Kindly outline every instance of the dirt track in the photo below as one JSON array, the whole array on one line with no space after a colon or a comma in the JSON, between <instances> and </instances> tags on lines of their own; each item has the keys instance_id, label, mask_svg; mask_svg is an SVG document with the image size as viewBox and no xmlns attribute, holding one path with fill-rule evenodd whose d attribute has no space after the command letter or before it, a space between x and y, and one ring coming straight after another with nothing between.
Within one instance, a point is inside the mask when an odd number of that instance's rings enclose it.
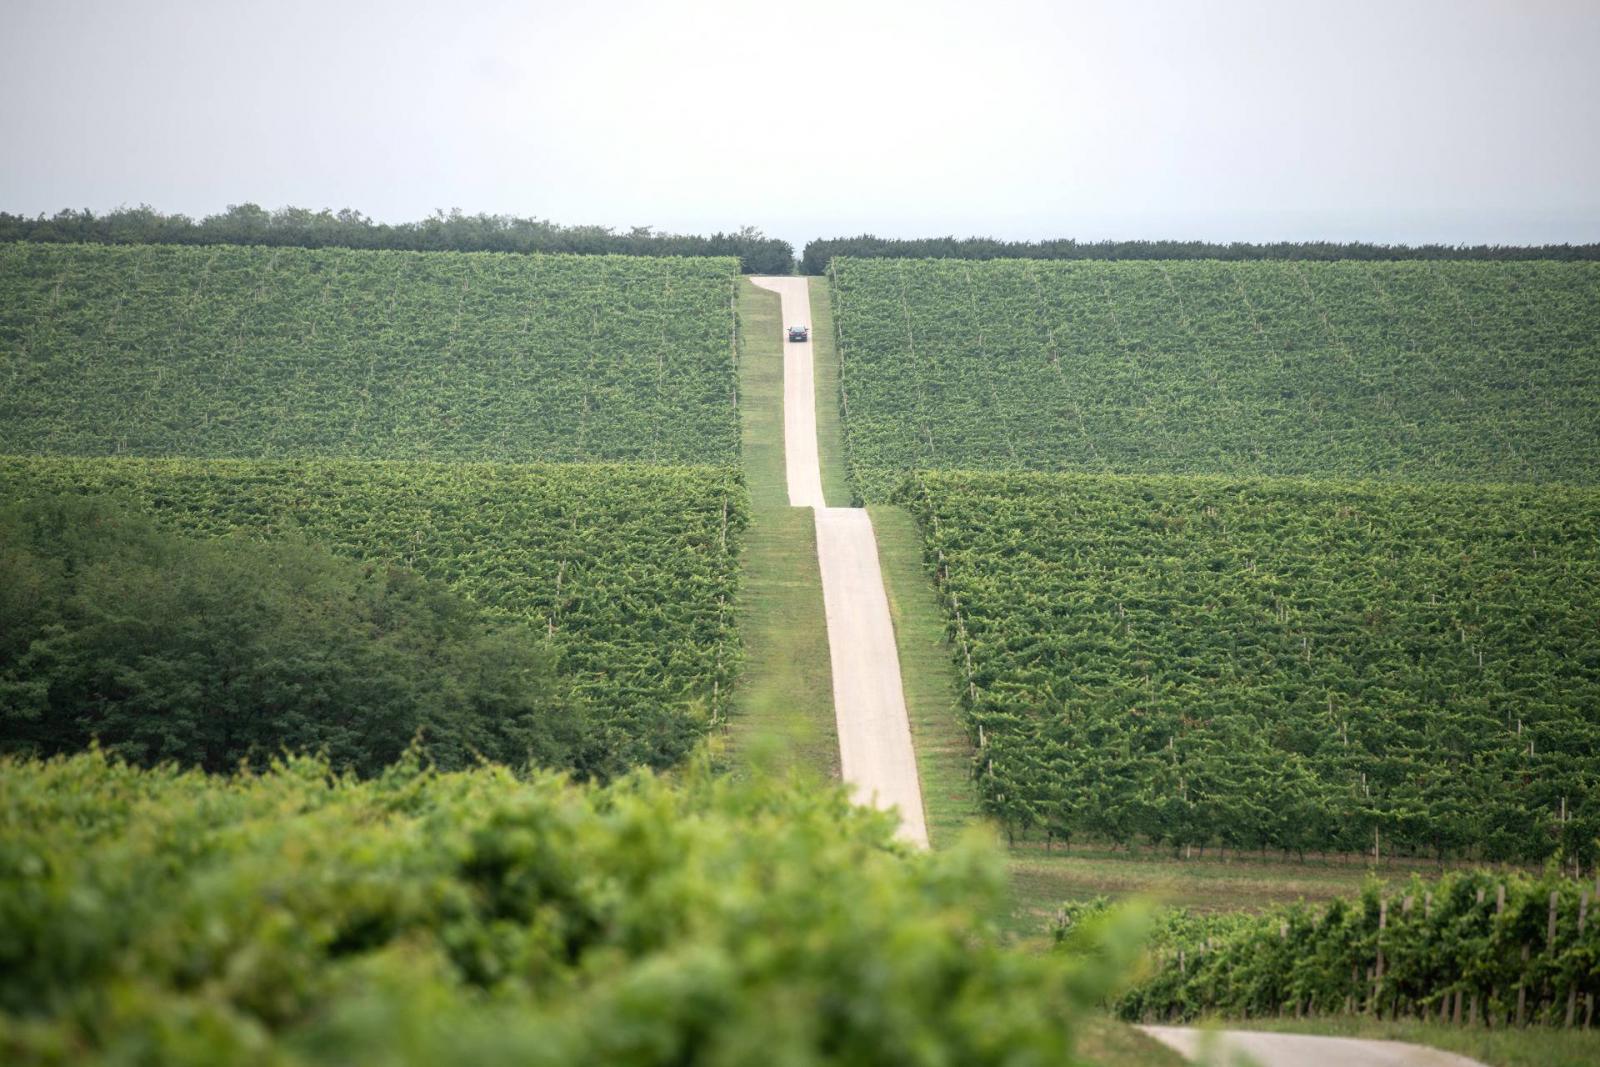
<instances>
[{"instance_id":1,"label":"dirt track","mask_svg":"<svg viewBox=\"0 0 1600 1067\"><path fill-rule=\"evenodd\" d=\"M785 338L785 454L790 505L813 507L829 640L835 710L843 777L861 802L900 812L899 837L924 848L928 843L919 779L905 706L896 645L871 522L866 510L825 507L816 440L814 375L811 343L788 343ZM784 327L811 324L807 278L752 278L756 285L780 293Z\"/></svg>"},{"instance_id":2,"label":"dirt track","mask_svg":"<svg viewBox=\"0 0 1600 1067\"><path fill-rule=\"evenodd\" d=\"M787 328L792 325L812 327L807 280L801 277L759 277L751 279L757 286L780 293L785 334L784 361L784 436L786 471L790 506L824 508L825 503L820 477L815 414L815 395L812 342L788 343Z\"/></svg>"},{"instance_id":3,"label":"dirt track","mask_svg":"<svg viewBox=\"0 0 1600 1067\"><path fill-rule=\"evenodd\" d=\"M1199 1059L1206 1054L1202 1062L1222 1064L1257 1063L1271 1067L1485 1067L1478 1061L1450 1052L1402 1042L1252 1031L1204 1031L1192 1028L1149 1026L1140 1029L1190 1059Z\"/></svg>"}]
</instances>

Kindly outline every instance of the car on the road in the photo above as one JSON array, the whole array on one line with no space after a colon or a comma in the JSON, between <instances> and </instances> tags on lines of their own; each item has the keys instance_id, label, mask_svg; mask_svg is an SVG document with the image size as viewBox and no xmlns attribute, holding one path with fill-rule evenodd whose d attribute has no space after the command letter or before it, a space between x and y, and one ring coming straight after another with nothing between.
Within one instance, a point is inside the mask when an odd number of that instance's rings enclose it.
<instances>
[{"instance_id":1,"label":"car on the road","mask_svg":"<svg viewBox=\"0 0 1600 1067\"><path fill-rule=\"evenodd\" d=\"M788 340L791 342L806 342L809 338L809 327L801 325L793 325L788 328Z\"/></svg>"}]
</instances>

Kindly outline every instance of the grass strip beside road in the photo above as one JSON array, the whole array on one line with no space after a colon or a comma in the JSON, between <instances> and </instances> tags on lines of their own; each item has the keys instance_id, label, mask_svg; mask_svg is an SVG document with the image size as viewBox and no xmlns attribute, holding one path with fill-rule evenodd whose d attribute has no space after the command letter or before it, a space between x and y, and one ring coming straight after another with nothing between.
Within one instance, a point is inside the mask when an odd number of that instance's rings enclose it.
<instances>
[{"instance_id":1,"label":"grass strip beside road","mask_svg":"<svg viewBox=\"0 0 1600 1067\"><path fill-rule=\"evenodd\" d=\"M946 619L936 591L923 566L921 535L910 513L899 507L874 505L870 509L900 661L902 681L917 762L931 847L945 847L981 818L971 780L971 745L965 731L959 702L955 667L945 636Z\"/></svg>"},{"instance_id":2,"label":"grass strip beside road","mask_svg":"<svg viewBox=\"0 0 1600 1067\"><path fill-rule=\"evenodd\" d=\"M833 708L830 658L811 509L788 506L783 437L783 359L779 296L741 279L738 298L739 374L743 465L750 495L750 525L745 534L738 616L745 662L732 704L728 732L735 765L784 773L797 770L823 777L838 777L839 759Z\"/></svg>"},{"instance_id":3,"label":"grass strip beside road","mask_svg":"<svg viewBox=\"0 0 1600 1067\"><path fill-rule=\"evenodd\" d=\"M837 353L829 286L824 278L807 279L812 321L812 340L816 411L817 443L821 478L825 500L830 507L852 506L852 497L848 484L840 411L840 363Z\"/></svg>"}]
</instances>

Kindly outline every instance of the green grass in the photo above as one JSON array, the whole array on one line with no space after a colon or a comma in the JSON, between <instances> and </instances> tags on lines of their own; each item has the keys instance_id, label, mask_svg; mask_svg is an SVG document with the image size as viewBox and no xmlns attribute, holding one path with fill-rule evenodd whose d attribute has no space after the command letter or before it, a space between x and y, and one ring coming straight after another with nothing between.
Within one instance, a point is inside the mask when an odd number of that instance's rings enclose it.
<instances>
[{"instance_id":1,"label":"green grass","mask_svg":"<svg viewBox=\"0 0 1600 1067\"><path fill-rule=\"evenodd\" d=\"M852 502L845 457L840 412L840 363L837 353L829 286L824 279L808 279L813 329L813 349L818 447L821 479L826 502L833 507L849 506Z\"/></svg>"},{"instance_id":2,"label":"green grass","mask_svg":"<svg viewBox=\"0 0 1600 1067\"><path fill-rule=\"evenodd\" d=\"M912 733L931 845L936 848L949 845L979 817L970 771L971 747L962 722L954 663L944 635L945 615L922 565L922 538L911 515L902 508L876 505L869 508L895 632L906 704Z\"/></svg>"},{"instance_id":3,"label":"green grass","mask_svg":"<svg viewBox=\"0 0 1600 1067\"><path fill-rule=\"evenodd\" d=\"M1405 1020L1393 1021L1358 1016L1289 1020L1213 1021L1218 1028L1302 1033L1412 1042L1465 1055L1494 1067L1589 1067L1600 1062L1600 1029L1574 1030L1538 1027L1504 1030L1446 1026Z\"/></svg>"},{"instance_id":4,"label":"green grass","mask_svg":"<svg viewBox=\"0 0 1600 1067\"><path fill-rule=\"evenodd\" d=\"M1078 1056L1085 1062L1107 1067L1179 1067L1186 1062L1183 1057L1135 1028L1105 1016L1094 1016L1084 1021L1080 1030L1077 1049Z\"/></svg>"},{"instance_id":5,"label":"green grass","mask_svg":"<svg viewBox=\"0 0 1600 1067\"><path fill-rule=\"evenodd\" d=\"M839 758L832 703L831 666L811 510L789 507L783 451L783 384L779 297L744 280L739 286L740 394L744 471L750 497L750 523L744 535L738 621L744 648L744 667L734 695L729 727L730 741L738 763L780 771L802 769L824 777L838 777Z\"/></svg>"},{"instance_id":6,"label":"green grass","mask_svg":"<svg viewBox=\"0 0 1600 1067\"><path fill-rule=\"evenodd\" d=\"M1011 848L1014 889L1020 908L1041 922L1050 916L1059 902L1136 896L1153 898L1156 902L1208 912L1255 910L1299 900L1322 901L1358 892L1369 875L1400 883L1414 871L1430 876L1440 870L1432 863L1385 864L1375 869L1355 857L1322 861L1287 861L1259 854L1231 855L1227 858L1181 859L1155 851L1130 853L1099 846L1076 846L1065 852L1059 844L1049 853L1035 843Z\"/></svg>"}]
</instances>

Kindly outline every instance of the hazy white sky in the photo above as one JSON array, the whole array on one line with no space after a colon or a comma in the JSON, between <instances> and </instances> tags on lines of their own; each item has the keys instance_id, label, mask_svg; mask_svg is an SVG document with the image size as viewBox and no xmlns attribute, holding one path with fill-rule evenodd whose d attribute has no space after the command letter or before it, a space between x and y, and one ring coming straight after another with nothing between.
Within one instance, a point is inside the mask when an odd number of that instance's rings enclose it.
<instances>
[{"instance_id":1,"label":"hazy white sky","mask_svg":"<svg viewBox=\"0 0 1600 1067\"><path fill-rule=\"evenodd\" d=\"M752 224L793 241L848 234L1307 239L1526 242L1600 240L1600 0L1205 0L805 2L377 2L234 0L0 0L0 210L28 213L142 203L199 216L248 199L267 206L352 207L393 222L452 207L618 226L644 224L693 233Z\"/></svg>"}]
</instances>

